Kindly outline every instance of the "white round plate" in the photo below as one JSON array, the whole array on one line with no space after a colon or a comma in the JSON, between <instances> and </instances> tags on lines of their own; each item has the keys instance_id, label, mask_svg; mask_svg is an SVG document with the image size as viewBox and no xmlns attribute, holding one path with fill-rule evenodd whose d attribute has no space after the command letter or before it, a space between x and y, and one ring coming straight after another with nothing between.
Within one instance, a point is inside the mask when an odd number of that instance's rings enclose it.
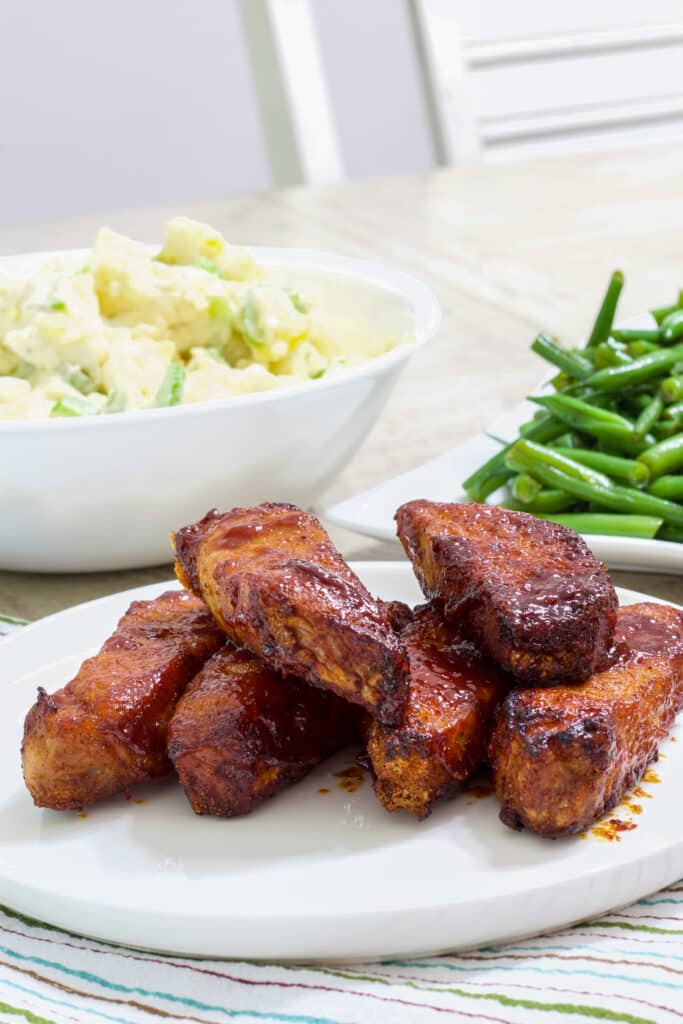
<instances>
[{"instance_id":1,"label":"white round plate","mask_svg":"<svg viewBox=\"0 0 683 1024\"><path fill-rule=\"evenodd\" d=\"M470 799L466 794L441 805L425 823L383 811L367 780L353 794L342 790L334 773L349 765L353 752L343 753L245 819L221 820L194 816L179 786L172 780L135 789L131 800L121 796L89 809L86 816L35 809L22 782L19 753L23 719L39 684L51 691L68 681L83 658L97 649L132 600L153 597L168 587L154 585L107 597L42 620L0 644L0 687L3 697L0 742L0 903L67 929L118 943L183 954L266 959L366 959L431 953L514 939L604 913L673 882L683 875L683 838L680 826L680 791L683 780L683 742L663 744L666 756L657 767L662 783L651 785L635 830L623 834L620 842L575 838L554 842L510 831L499 820L496 798ZM372 591L385 599L420 600L418 588L408 563L361 563L353 566ZM623 603L644 599L641 594L621 592Z\"/></svg>"}]
</instances>

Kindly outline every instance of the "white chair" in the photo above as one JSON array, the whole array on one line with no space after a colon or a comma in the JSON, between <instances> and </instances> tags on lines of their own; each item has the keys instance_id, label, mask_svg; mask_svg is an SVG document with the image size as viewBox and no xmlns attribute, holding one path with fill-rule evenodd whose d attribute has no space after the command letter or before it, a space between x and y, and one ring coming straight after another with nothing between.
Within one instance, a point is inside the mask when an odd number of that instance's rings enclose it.
<instances>
[{"instance_id":1,"label":"white chair","mask_svg":"<svg viewBox=\"0 0 683 1024\"><path fill-rule=\"evenodd\" d=\"M309 0L239 0L241 13L274 184L281 186L303 183L325 183L339 180L345 175L319 46Z\"/></svg>"},{"instance_id":2,"label":"white chair","mask_svg":"<svg viewBox=\"0 0 683 1024\"><path fill-rule=\"evenodd\" d=\"M567 5L549 4L535 0L520 0L513 4L500 0L412 0L416 37L435 127L440 163L481 157L499 159L683 136L683 84L679 75L683 59L683 13L679 0L620 0L577 0Z\"/></svg>"},{"instance_id":3,"label":"white chair","mask_svg":"<svg viewBox=\"0 0 683 1024\"><path fill-rule=\"evenodd\" d=\"M651 0L645 9L640 0L575 0L572 5L554 5L534 0L478 0L395 0L390 17L398 18L406 8L413 33L414 54L432 139L434 163L444 165L465 159L505 159L683 135L683 88L679 83L683 52L683 21L679 0ZM343 174L345 159L338 137L314 15L315 0L239 0L276 183L337 181ZM359 33L363 31L363 0L338 0L356 7ZM353 55L349 53L349 76L354 74Z\"/></svg>"}]
</instances>

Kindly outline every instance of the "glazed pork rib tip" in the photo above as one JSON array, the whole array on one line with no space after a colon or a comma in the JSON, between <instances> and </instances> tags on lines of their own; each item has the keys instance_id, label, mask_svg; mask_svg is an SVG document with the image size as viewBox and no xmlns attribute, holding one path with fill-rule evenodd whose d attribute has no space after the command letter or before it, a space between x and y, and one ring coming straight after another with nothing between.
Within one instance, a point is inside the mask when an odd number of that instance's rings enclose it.
<instances>
[{"instance_id":1,"label":"glazed pork rib tip","mask_svg":"<svg viewBox=\"0 0 683 1024\"><path fill-rule=\"evenodd\" d=\"M642 776L648 764L657 757L657 746L667 733L683 701L683 613L668 606L646 603L619 609L614 642L607 668L581 684L511 691L501 707L489 751L498 797L502 804L501 819L513 828L525 827L542 836L554 838L583 831L614 806Z\"/></svg>"},{"instance_id":2,"label":"glazed pork rib tip","mask_svg":"<svg viewBox=\"0 0 683 1024\"><path fill-rule=\"evenodd\" d=\"M352 706L330 692L315 688L297 679L282 677L244 649L237 649L229 642L205 664L179 701L168 730L168 751L194 813L228 817L246 814L269 797L300 780L321 761L356 738Z\"/></svg>"},{"instance_id":3,"label":"glazed pork rib tip","mask_svg":"<svg viewBox=\"0 0 683 1024\"><path fill-rule=\"evenodd\" d=\"M202 596L228 637L278 671L332 691L361 706L390 725L399 721L408 695L407 660L384 604L374 599L339 554L316 518L293 505L268 503L252 508L210 513L196 524L179 530L175 536L176 570L181 582Z\"/></svg>"},{"instance_id":4,"label":"glazed pork rib tip","mask_svg":"<svg viewBox=\"0 0 683 1024\"><path fill-rule=\"evenodd\" d=\"M444 614L503 669L510 672L521 682L538 685L583 680L599 667L609 649L615 622L618 597L604 565L595 558L580 536L560 525L493 506L415 501L403 505L396 514L399 536L427 598L443 601Z\"/></svg>"},{"instance_id":5,"label":"glazed pork rib tip","mask_svg":"<svg viewBox=\"0 0 683 1024\"><path fill-rule=\"evenodd\" d=\"M428 815L437 799L455 794L485 759L496 707L514 682L445 623L437 606L426 605L416 610L412 619L405 624L401 634L410 662L410 686L408 702L402 724L394 729L373 720L366 727L366 738L368 754L375 776L375 791L380 802L389 812L405 808L421 820Z\"/></svg>"},{"instance_id":6,"label":"glazed pork rib tip","mask_svg":"<svg viewBox=\"0 0 683 1024\"><path fill-rule=\"evenodd\" d=\"M77 809L122 791L136 783L163 776L172 770L166 754L166 729L178 697L203 664L224 642L224 636L199 598L183 592L170 591L151 601L133 602L97 655L85 661L74 679L52 696L40 689L37 700L26 716L22 747L24 779L36 805L59 810Z\"/></svg>"}]
</instances>

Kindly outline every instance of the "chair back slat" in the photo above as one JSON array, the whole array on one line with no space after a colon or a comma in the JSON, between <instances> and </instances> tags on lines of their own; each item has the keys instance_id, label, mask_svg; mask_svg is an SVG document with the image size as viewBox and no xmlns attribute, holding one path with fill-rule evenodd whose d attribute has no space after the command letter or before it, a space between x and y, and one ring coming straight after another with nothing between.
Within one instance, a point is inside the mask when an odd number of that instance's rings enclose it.
<instances>
[{"instance_id":1,"label":"chair back slat","mask_svg":"<svg viewBox=\"0 0 683 1024\"><path fill-rule=\"evenodd\" d=\"M667 0L652 0L644 13L642 4L612 3L593 4L580 0L570 7L523 2L512 5L490 2L473 5L462 0L412 0L417 48L422 57L424 85L431 100L436 133L444 162L475 157L506 158L604 145L683 135L683 89L679 70L683 62L683 17L670 17L682 10Z\"/></svg>"},{"instance_id":2,"label":"chair back slat","mask_svg":"<svg viewBox=\"0 0 683 1024\"><path fill-rule=\"evenodd\" d=\"M240 0L240 8L262 120L262 128L270 160L273 182L277 186L305 183L314 184L338 181L345 175L309 0Z\"/></svg>"}]
</instances>

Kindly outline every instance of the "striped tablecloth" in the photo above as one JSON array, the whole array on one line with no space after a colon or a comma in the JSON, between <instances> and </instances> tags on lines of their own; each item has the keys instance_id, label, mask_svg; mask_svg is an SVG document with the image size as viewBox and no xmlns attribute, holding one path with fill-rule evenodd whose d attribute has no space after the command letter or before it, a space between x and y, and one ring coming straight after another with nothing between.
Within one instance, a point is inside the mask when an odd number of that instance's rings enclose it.
<instances>
[{"instance_id":1,"label":"striped tablecloth","mask_svg":"<svg viewBox=\"0 0 683 1024\"><path fill-rule=\"evenodd\" d=\"M104 1021L125 1024L166 1021L191 1022L259 1021L298 1024L418 1024L445 1019L502 1024L527 1024L577 1021L610 1021L628 1024L667 1024L683 1020L683 882L620 912L544 937L462 955L387 961L379 964L304 966L192 959L148 953L82 938L0 906L0 1021L39 1024ZM21 621L0 617L0 634L21 627Z\"/></svg>"}]
</instances>

